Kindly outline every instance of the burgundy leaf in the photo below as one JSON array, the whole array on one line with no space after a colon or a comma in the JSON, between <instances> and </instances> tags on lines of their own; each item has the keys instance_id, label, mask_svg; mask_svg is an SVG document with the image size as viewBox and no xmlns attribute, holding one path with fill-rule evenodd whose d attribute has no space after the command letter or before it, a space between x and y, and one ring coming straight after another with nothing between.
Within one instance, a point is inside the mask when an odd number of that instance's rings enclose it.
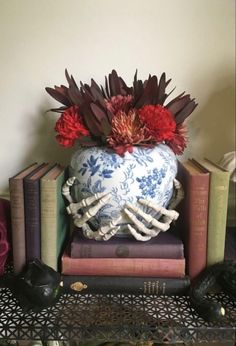
<instances>
[{"instance_id":1,"label":"burgundy leaf","mask_svg":"<svg viewBox=\"0 0 236 346\"><path fill-rule=\"evenodd\" d=\"M59 91L49 87L46 87L45 89L49 94L51 96L56 100L65 105L68 106L68 107L72 105L70 101L64 94Z\"/></svg>"},{"instance_id":2,"label":"burgundy leaf","mask_svg":"<svg viewBox=\"0 0 236 346\"><path fill-rule=\"evenodd\" d=\"M176 115L175 119L177 124L182 123L193 111L197 106L197 105L194 100L194 99L189 103Z\"/></svg>"},{"instance_id":3,"label":"burgundy leaf","mask_svg":"<svg viewBox=\"0 0 236 346\"><path fill-rule=\"evenodd\" d=\"M66 68L65 70L65 74L67 81L69 85L70 86L75 88L78 89L78 87L72 75L70 77Z\"/></svg>"},{"instance_id":4,"label":"burgundy leaf","mask_svg":"<svg viewBox=\"0 0 236 346\"><path fill-rule=\"evenodd\" d=\"M104 118L107 119L107 116L105 111L103 110L98 106L94 103L91 103L90 106L91 109L98 122L100 123Z\"/></svg>"},{"instance_id":5,"label":"burgundy leaf","mask_svg":"<svg viewBox=\"0 0 236 346\"><path fill-rule=\"evenodd\" d=\"M114 70L113 69L111 74L109 74L109 81L111 96L113 96L120 95L121 93L120 83L119 78L116 71Z\"/></svg>"},{"instance_id":6,"label":"burgundy leaf","mask_svg":"<svg viewBox=\"0 0 236 346\"><path fill-rule=\"evenodd\" d=\"M110 94L109 85L108 80L106 75L105 78L105 84L106 98L110 98L111 95Z\"/></svg>"},{"instance_id":7,"label":"burgundy leaf","mask_svg":"<svg viewBox=\"0 0 236 346\"><path fill-rule=\"evenodd\" d=\"M170 111L175 115L176 114L181 110L191 101L190 97L191 96L187 94L182 97L178 99L169 106L168 109Z\"/></svg>"},{"instance_id":8,"label":"burgundy leaf","mask_svg":"<svg viewBox=\"0 0 236 346\"><path fill-rule=\"evenodd\" d=\"M104 118L101 120L101 124L103 132L105 136L106 137L110 135L111 131L111 126L108 120L106 119L108 118Z\"/></svg>"},{"instance_id":9,"label":"burgundy leaf","mask_svg":"<svg viewBox=\"0 0 236 346\"><path fill-rule=\"evenodd\" d=\"M96 137L100 136L103 134L101 124L98 123L91 110L87 104L83 104L80 109L83 117L85 124L92 135Z\"/></svg>"},{"instance_id":10,"label":"burgundy leaf","mask_svg":"<svg viewBox=\"0 0 236 346\"><path fill-rule=\"evenodd\" d=\"M186 93L184 92L183 92L177 96L173 99L166 105L164 106L167 108L168 108L179 99Z\"/></svg>"},{"instance_id":11,"label":"burgundy leaf","mask_svg":"<svg viewBox=\"0 0 236 346\"><path fill-rule=\"evenodd\" d=\"M167 84L166 81L166 77L165 73L162 73L161 78L160 76L159 87L159 92L158 103L162 105L163 105L164 102L166 98L166 92L165 94Z\"/></svg>"},{"instance_id":12,"label":"burgundy leaf","mask_svg":"<svg viewBox=\"0 0 236 346\"><path fill-rule=\"evenodd\" d=\"M75 105L79 105L79 106L81 105L83 101L82 96L79 90L80 89L76 89L72 87L70 87L69 90L69 96L71 100Z\"/></svg>"}]
</instances>

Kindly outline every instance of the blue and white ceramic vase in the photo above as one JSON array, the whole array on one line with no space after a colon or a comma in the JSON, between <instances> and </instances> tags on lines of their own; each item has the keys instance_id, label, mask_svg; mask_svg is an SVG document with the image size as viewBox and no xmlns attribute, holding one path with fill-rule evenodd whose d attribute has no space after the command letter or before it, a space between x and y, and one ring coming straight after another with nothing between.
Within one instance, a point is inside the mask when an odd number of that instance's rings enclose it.
<instances>
[{"instance_id":1,"label":"blue and white ceramic vase","mask_svg":"<svg viewBox=\"0 0 236 346\"><path fill-rule=\"evenodd\" d=\"M173 181L176 176L177 170L177 160L175 154L167 145L159 144L152 148L138 147L134 147L133 153L126 152L124 156L120 156L108 148L104 147L79 148L72 156L70 170L70 176L78 177L76 183L72 188L72 195L75 200L79 201L96 193L101 192L106 192L111 194L110 200L98 213L91 222L95 228L106 224L113 219L122 216L120 223L125 227L130 221L122 210L127 202L131 203L138 206L147 212L158 218L152 210L147 210L137 202L139 198L144 198L153 202L157 205L167 207L173 192Z\"/></svg>"}]
</instances>

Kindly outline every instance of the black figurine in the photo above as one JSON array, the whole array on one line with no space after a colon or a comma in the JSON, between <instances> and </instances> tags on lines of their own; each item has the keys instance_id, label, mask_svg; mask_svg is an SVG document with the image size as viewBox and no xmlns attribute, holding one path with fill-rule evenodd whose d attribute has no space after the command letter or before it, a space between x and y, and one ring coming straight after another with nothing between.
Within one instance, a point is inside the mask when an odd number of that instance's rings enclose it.
<instances>
[{"instance_id":1,"label":"black figurine","mask_svg":"<svg viewBox=\"0 0 236 346\"><path fill-rule=\"evenodd\" d=\"M50 267L46 265L41 261L37 259L29 261L25 267L22 273L16 276L11 275L5 276L2 280L2 284L9 287L14 295L18 300L20 305L25 312L31 310L37 312L56 303L60 296L62 291L61 284L61 278L60 274Z\"/></svg>"},{"instance_id":2,"label":"black figurine","mask_svg":"<svg viewBox=\"0 0 236 346\"><path fill-rule=\"evenodd\" d=\"M215 285L220 286L223 291L230 296L232 300L236 301L236 260L231 260L217 263L207 268L201 273L197 279L192 285L190 291L190 299L193 306L198 313L204 320L209 321L215 321L221 319L225 315L225 311L219 302L215 302L205 297L206 295Z\"/></svg>"}]
</instances>

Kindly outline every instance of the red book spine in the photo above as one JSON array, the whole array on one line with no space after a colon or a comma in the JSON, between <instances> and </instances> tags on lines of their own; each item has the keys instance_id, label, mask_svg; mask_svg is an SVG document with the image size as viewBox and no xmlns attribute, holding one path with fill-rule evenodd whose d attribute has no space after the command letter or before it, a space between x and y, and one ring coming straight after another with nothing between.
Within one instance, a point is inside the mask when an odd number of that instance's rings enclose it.
<instances>
[{"instance_id":1,"label":"red book spine","mask_svg":"<svg viewBox=\"0 0 236 346\"><path fill-rule=\"evenodd\" d=\"M65 252L62 257L62 274L69 275L86 275L109 276L139 276L146 277L150 276L157 277L170 277L175 278L185 276L185 259L158 259L136 258L115 258L117 259L109 258L71 258Z\"/></svg>"},{"instance_id":2,"label":"red book spine","mask_svg":"<svg viewBox=\"0 0 236 346\"><path fill-rule=\"evenodd\" d=\"M208 211L208 204L209 182L209 174L205 173L196 173L190 172L185 166L181 166L181 172L179 179L183 186L185 195L180 212L180 218L179 223L184 233L187 264L187 272L191 279L195 279L206 266L207 250Z\"/></svg>"}]
</instances>

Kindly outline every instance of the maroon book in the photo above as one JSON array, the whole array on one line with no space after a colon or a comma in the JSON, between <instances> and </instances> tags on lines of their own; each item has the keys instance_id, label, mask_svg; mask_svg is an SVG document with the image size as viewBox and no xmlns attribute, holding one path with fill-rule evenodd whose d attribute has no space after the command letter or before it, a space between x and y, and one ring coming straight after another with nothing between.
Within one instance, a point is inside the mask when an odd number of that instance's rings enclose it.
<instances>
[{"instance_id":1,"label":"maroon book","mask_svg":"<svg viewBox=\"0 0 236 346\"><path fill-rule=\"evenodd\" d=\"M162 232L156 237L146 242L137 241L133 238L118 237L120 238L112 238L106 242L87 239L84 237L81 230L75 230L72 236L71 247L71 258L143 258L152 258L175 259L184 259L184 249L182 240L172 231Z\"/></svg>"},{"instance_id":2,"label":"maroon book","mask_svg":"<svg viewBox=\"0 0 236 346\"><path fill-rule=\"evenodd\" d=\"M24 190L24 197L25 219L25 228L26 250L26 261L36 258L41 259L41 248L40 243L41 243L40 220L40 178L52 167L47 163L43 163L34 171L23 180Z\"/></svg>"},{"instance_id":3,"label":"maroon book","mask_svg":"<svg viewBox=\"0 0 236 346\"><path fill-rule=\"evenodd\" d=\"M185 276L185 259L146 258L71 258L66 249L62 256L61 263L61 272L65 275L81 275L114 276L129 276L140 277L138 276L147 277L160 277L179 278Z\"/></svg>"},{"instance_id":4,"label":"maroon book","mask_svg":"<svg viewBox=\"0 0 236 346\"><path fill-rule=\"evenodd\" d=\"M184 198L178 207L180 215L177 224L180 230L183 234L183 239L185 243L187 275L188 274L192 280L199 275L202 270L206 267L207 249L208 216L208 206L209 184L209 173L204 172L190 160L183 162L179 162L179 168L177 178L182 184L184 191Z\"/></svg>"}]
</instances>

